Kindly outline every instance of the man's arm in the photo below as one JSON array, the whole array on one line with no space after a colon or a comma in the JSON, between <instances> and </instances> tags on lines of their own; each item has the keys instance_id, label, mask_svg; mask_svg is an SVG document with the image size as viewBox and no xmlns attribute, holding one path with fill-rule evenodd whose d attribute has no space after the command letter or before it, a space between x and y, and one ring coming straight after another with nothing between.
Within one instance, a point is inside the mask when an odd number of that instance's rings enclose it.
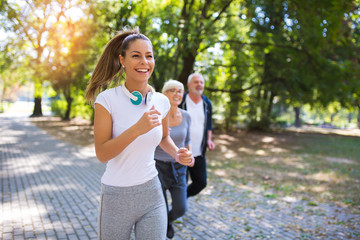
<instances>
[{"instance_id":1,"label":"man's arm","mask_svg":"<svg viewBox=\"0 0 360 240\"><path fill-rule=\"evenodd\" d=\"M208 134L207 143L209 150L211 151L215 148L215 144L212 140L212 130L208 130Z\"/></svg>"},{"instance_id":2,"label":"man's arm","mask_svg":"<svg viewBox=\"0 0 360 240\"><path fill-rule=\"evenodd\" d=\"M212 104L210 100L208 99L207 98L208 102L208 110L207 123L208 121L207 128L208 132L207 133L208 137L207 138L207 144L210 151L211 151L215 148L215 144L212 140Z\"/></svg>"}]
</instances>

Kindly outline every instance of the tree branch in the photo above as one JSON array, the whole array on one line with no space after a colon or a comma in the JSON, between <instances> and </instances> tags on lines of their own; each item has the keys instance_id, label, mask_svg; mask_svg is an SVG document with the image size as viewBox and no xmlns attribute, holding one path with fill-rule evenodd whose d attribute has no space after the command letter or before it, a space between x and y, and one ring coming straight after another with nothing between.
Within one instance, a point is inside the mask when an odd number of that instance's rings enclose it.
<instances>
[{"instance_id":1,"label":"tree branch","mask_svg":"<svg viewBox=\"0 0 360 240\"><path fill-rule=\"evenodd\" d=\"M232 43L242 45L260 46L274 46L280 48L285 48L295 50L301 52L306 52L305 50L300 47L292 46L293 45L275 44L266 42L260 43L262 42L244 42L237 40L227 40L223 41L219 41L218 43Z\"/></svg>"},{"instance_id":2,"label":"tree branch","mask_svg":"<svg viewBox=\"0 0 360 240\"><path fill-rule=\"evenodd\" d=\"M212 92L221 92L234 94L241 93L245 91L249 90L257 86L261 86L272 83L270 82L272 81L266 81L268 82L264 82L253 84L250 86L246 88L237 89L235 90L221 89L205 87L206 90Z\"/></svg>"},{"instance_id":3,"label":"tree branch","mask_svg":"<svg viewBox=\"0 0 360 240\"><path fill-rule=\"evenodd\" d=\"M209 16L206 15L208 6L210 6L212 0L206 0L204 4L201 12L201 16L205 19L209 19Z\"/></svg>"},{"instance_id":4,"label":"tree branch","mask_svg":"<svg viewBox=\"0 0 360 240\"><path fill-rule=\"evenodd\" d=\"M232 2L234 0L231 0L227 2L221 10L218 16L214 19L210 25L211 26L217 21L219 20L221 15L222 15L222 12L223 14Z\"/></svg>"}]
</instances>

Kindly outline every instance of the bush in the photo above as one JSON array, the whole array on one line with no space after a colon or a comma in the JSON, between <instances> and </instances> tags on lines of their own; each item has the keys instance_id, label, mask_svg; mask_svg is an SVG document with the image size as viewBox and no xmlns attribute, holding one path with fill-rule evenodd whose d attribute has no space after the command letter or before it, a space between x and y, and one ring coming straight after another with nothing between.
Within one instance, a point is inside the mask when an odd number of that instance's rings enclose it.
<instances>
[{"instance_id":1,"label":"bush","mask_svg":"<svg viewBox=\"0 0 360 240\"><path fill-rule=\"evenodd\" d=\"M64 99L65 98L61 97L59 98L55 98L51 100L51 111L54 116L64 117L66 111L67 103Z\"/></svg>"},{"instance_id":2,"label":"bush","mask_svg":"<svg viewBox=\"0 0 360 240\"><path fill-rule=\"evenodd\" d=\"M70 116L70 118L80 117L85 119L90 120L92 119L93 111L92 107L86 103L85 97L82 94L75 96L72 102ZM51 110L53 114L53 115L58 116L62 118L64 118L66 111L67 107L67 103L64 96L60 95L62 96L54 98L51 102Z\"/></svg>"},{"instance_id":3,"label":"bush","mask_svg":"<svg viewBox=\"0 0 360 240\"><path fill-rule=\"evenodd\" d=\"M255 120L251 120L247 126L248 130L253 131L268 131L270 130L271 122L269 118L263 118L259 120L261 121Z\"/></svg>"}]
</instances>

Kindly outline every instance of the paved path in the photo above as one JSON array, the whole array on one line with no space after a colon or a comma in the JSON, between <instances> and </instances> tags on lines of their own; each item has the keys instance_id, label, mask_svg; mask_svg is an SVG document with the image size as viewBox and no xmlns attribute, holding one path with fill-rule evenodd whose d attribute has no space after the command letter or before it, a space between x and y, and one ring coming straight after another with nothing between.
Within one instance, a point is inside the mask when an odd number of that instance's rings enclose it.
<instances>
[{"instance_id":1,"label":"paved path","mask_svg":"<svg viewBox=\"0 0 360 240\"><path fill-rule=\"evenodd\" d=\"M92 149L80 148L55 139L33 125L25 117L12 117L0 114L0 172L1 182L0 239L97 239L97 210L99 201L100 179L105 166L96 160L95 155ZM184 217L184 223L175 225L176 235L174 239L330 239L360 239L360 211L327 204L312 206L306 202L294 198L274 199L267 197L261 189L255 186L248 189L241 189L228 179L210 179L208 188L200 195L189 200L189 210Z\"/></svg>"}]
</instances>

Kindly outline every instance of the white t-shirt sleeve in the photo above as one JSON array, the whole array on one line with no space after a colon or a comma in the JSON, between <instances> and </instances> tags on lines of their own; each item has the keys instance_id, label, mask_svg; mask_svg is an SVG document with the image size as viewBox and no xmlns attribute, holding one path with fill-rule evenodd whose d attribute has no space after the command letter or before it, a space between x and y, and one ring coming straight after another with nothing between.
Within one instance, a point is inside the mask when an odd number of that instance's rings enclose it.
<instances>
[{"instance_id":1,"label":"white t-shirt sleeve","mask_svg":"<svg viewBox=\"0 0 360 240\"><path fill-rule=\"evenodd\" d=\"M106 95L105 92L101 92L97 97L95 103L95 104L97 103L103 106L110 114L112 113L111 108L110 100L107 93Z\"/></svg>"},{"instance_id":2,"label":"white t-shirt sleeve","mask_svg":"<svg viewBox=\"0 0 360 240\"><path fill-rule=\"evenodd\" d=\"M160 105L162 109L160 110L159 108L159 110L161 114L162 119L164 119L168 113L170 109L170 104L169 100L166 96L161 93L157 93L155 94L159 94L160 102L162 104L158 104Z\"/></svg>"}]
</instances>

